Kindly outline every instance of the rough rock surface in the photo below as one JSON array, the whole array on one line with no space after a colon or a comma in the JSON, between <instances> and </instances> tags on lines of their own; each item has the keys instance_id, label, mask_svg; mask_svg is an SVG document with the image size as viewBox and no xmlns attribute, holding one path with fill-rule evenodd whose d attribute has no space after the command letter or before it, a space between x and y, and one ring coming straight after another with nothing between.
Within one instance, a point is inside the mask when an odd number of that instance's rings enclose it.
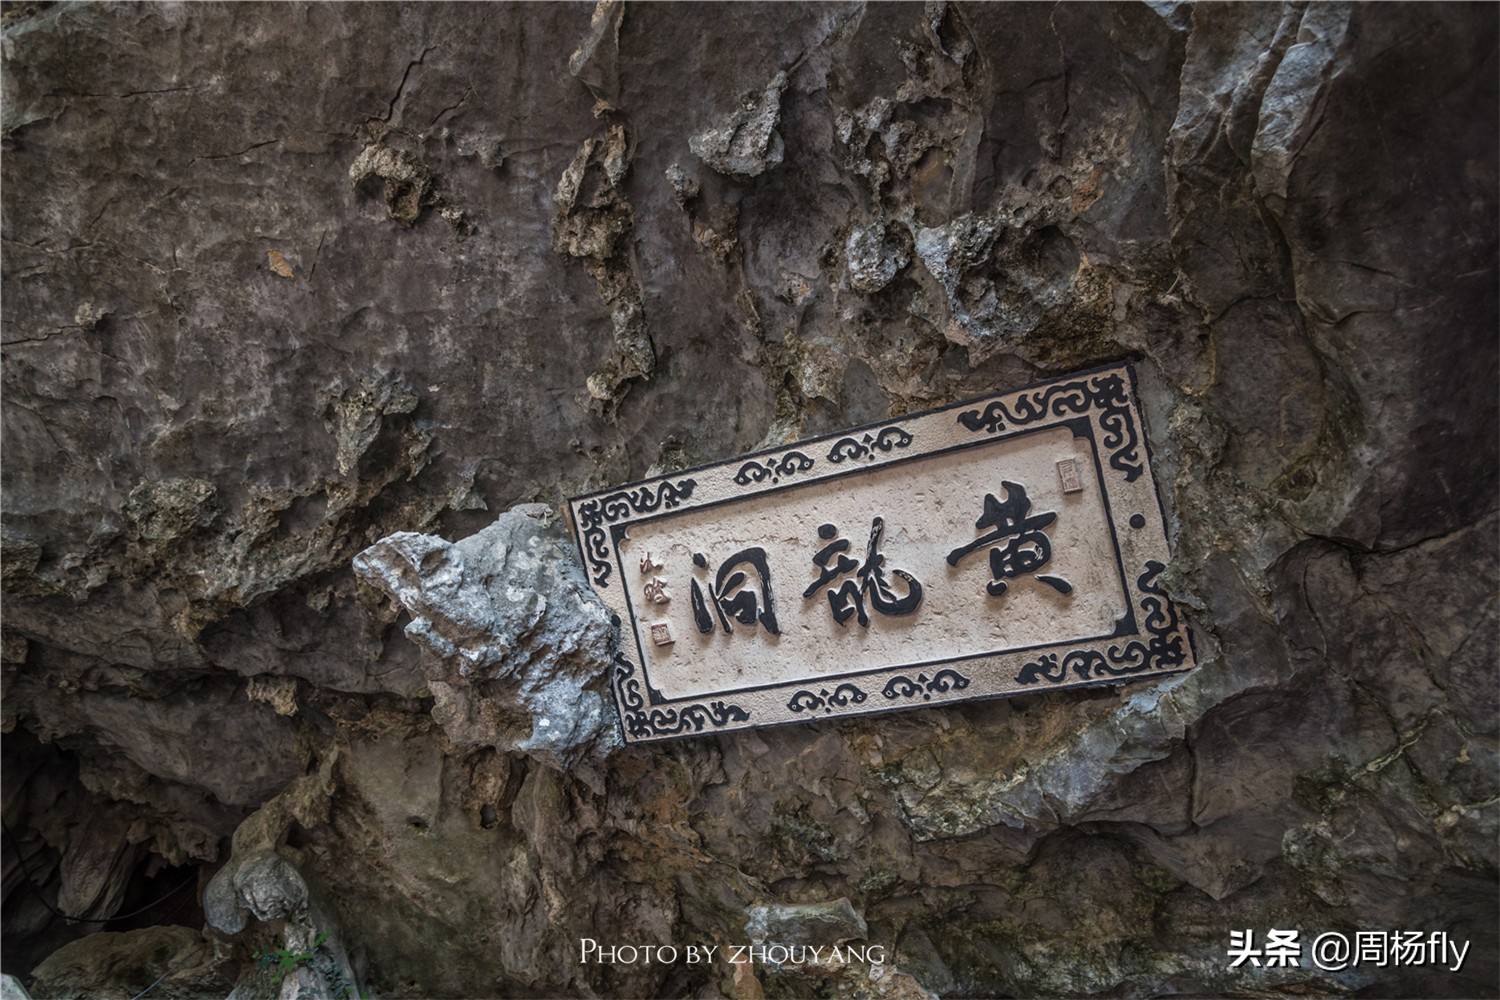
<instances>
[{"instance_id":1,"label":"rough rock surface","mask_svg":"<svg viewBox=\"0 0 1500 1000\"><path fill-rule=\"evenodd\" d=\"M156 983L151 995L174 1000L220 994L229 986L223 975L223 962L216 958L214 950L198 931L181 926L161 925L123 932L99 932L79 939L57 950L35 969L31 995L38 998L67 996L79 1000L111 1000L124 996L133 996L149 984Z\"/></svg>"},{"instance_id":2,"label":"rough rock surface","mask_svg":"<svg viewBox=\"0 0 1500 1000\"><path fill-rule=\"evenodd\" d=\"M4 969L34 987L59 946L117 954L86 934L164 924L204 928L210 878L260 855L292 865L347 955L355 986L379 996L1335 994L1496 996L1500 976L1497 625L1497 27L1492 8L1401 4L631 5L11 5L3 13L3 491ZM499 512L864 422L1123 357L1135 359L1175 557L1163 580L1195 628L1201 667L1161 681L622 749L582 771L536 759L528 717L485 719L497 703L426 645L480 650L488 618L441 596L438 580L476 572ZM891 962L814 969L739 962L580 963L580 943L746 945L752 912L842 901ZM1235 967L1226 958L1229 930L1438 931L1471 945L1464 966ZM248 996L256 949L302 946L247 908L244 930L210 934ZM351 567L369 548L421 611L409 616ZM583 688L598 622L556 652ZM141 962L119 993L160 974Z\"/></svg>"},{"instance_id":3,"label":"rough rock surface","mask_svg":"<svg viewBox=\"0 0 1500 1000\"><path fill-rule=\"evenodd\" d=\"M427 685L434 698L432 714L455 749L483 747L519 752L565 771L586 757L602 757L619 744L619 721L606 686L618 635L609 613L592 591L552 507L530 503L503 513L492 525L453 545L433 536L397 532L361 553L352 562L357 576L389 593L412 617L404 632L434 654L425 660Z\"/></svg>"}]
</instances>

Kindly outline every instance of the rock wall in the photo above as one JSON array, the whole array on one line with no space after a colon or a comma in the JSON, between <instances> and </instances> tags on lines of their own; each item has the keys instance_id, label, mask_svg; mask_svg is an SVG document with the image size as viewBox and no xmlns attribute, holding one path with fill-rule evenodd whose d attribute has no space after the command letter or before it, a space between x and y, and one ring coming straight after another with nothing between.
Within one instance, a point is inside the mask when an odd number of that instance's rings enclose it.
<instances>
[{"instance_id":1,"label":"rock wall","mask_svg":"<svg viewBox=\"0 0 1500 1000\"><path fill-rule=\"evenodd\" d=\"M1497 990L1497 429L1497 23L1480 5L990 4L645 5L10 5L3 12L4 965L38 991L234 990L389 996L986 996L1265 993L1494 996ZM609 639L581 602L570 619L526 609L573 570L541 541L478 583L452 567L464 543L519 503L559 510L565 496L1124 358L1135 359L1175 557L1163 580L1194 626L1202 666L1168 680L612 750L606 727L581 718L583 749L538 752L512 702L531 669L585 694ZM1422 931L1472 943L1463 965L1230 967L1230 930ZM752 940L885 950L818 966L729 963L722 950ZM718 946L712 962L579 962L582 941ZM150 945L155 924L202 928L209 942ZM386 556L364 580L351 562L379 541ZM463 652L494 667L478 680L456 668ZM502 619L507 660L484 636Z\"/></svg>"}]
</instances>

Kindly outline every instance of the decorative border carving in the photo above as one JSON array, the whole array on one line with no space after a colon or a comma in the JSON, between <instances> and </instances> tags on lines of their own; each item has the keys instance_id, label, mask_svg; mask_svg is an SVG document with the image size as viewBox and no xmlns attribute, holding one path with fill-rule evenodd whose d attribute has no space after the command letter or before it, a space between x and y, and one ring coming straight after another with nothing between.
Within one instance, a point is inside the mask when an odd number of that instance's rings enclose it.
<instances>
[{"instance_id":1,"label":"decorative border carving","mask_svg":"<svg viewBox=\"0 0 1500 1000\"><path fill-rule=\"evenodd\" d=\"M1015 677L1019 684L1034 684L1042 680L1057 684L1066 680L1070 669L1083 681L1106 676L1123 676L1149 670L1170 670L1183 664L1187 658L1184 637L1180 630L1178 612L1155 582L1165 567L1161 562L1150 560L1136 582L1144 595L1140 604L1145 613L1143 627L1149 641L1136 640L1108 646L1103 653L1090 649L1073 650L1065 654L1047 653L1023 666Z\"/></svg>"},{"instance_id":2,"label":"decorative border carving","mask_svg":"<svg viewBox=\"0 0 1500 1000\"><path fill-rule=\"evenodd\" d=\"M608 560L610 553L606 543L605 525L638 514L653 512L661 507L672 509L684 500L690 498L696 485L695 479L687 478L675 484L663 481L654 495L650 486L646 485L633 490L624 490L599 498L586 501L578 506L578 517L582 534L582 549L589 563L593 582L598 587L607 587L612 568Z\"/></svg>"},{"instance_id":3,"label":"decorative border carving","mask_svg":"<svg viewBox=\"0 0 1500 1000\"><path fill-rule=\"evenodd\" d=\"M873 459L877 450L888 454L893 450L907 447L914 439L910 433L898 426L893 425L881 429L877 432L867 432L861 438L845 437L838 440L831 448L828 454L828 460L836 464L851 459Z\"/></svg>"},{"instance_id":4,"label":"decorative border carving","mask_svg":"<svg viewBox=\"0 0 1500 1000\"><path fill-rule=\"evenodd\" d=\"M838 684L831 695L826 687L815 693L806 689L797 691L787 703L788 709L794 712L813 712L820 708L827 714L831 714L835 708L843 708L852 704L857 705L867 700L868 696L862 689L851 683Z\"/></svg>"},{"instance_id":5,"label":"decorative border carving","mask_svg":"<svg viewBox=\"0 0 1500 1000\"><path fill-rule=\"evenodd\" d=\"M954 690L961 690L968 687L971 682L969 678L950 668L945 668L936 672L930 679L925 672L920 672L914 680L906 675L896 675L887 682L881 693L889 700L904 700L920 696L922 701L930 701L933 694L942 694Z\"/></svg>"},{"instance_id":6,"label":"decorative border carving","mask_svg":"<svg viewBox=\"0 0 1500 1000\"><path fill-rule=\"evenodd\" d=\"M708 723L714 728L721 728L731 722L742 723L750 721L751 715L741 707L719 700L704 704L691 704L680 709L670 708L655 708L649 712L629 713L624 718L625 727L630 736L639 738L660 737L702 732Z\"/></svg>"},{"instance_id":7,"label":"decorative border carving","mask_svg":"<svg viewBox=\"0 0 1500 1000\"><path fill-rule=\"evenodd\" d=\"M774 457L768 458L762 463L758 461L751 461L744 463L734 477L734 483L745 486L771 479L772 486L778 484L783 476L789 478L797 473L806 471L814 467L814 460L799 451L792 451L779 458Z\"/></svg>"},{"instance_id":8,"label":"decorative border carving","mask_svg":"<svg viewBox=\"0 0 1500 1000\"><path fill-rule=\"evenodd\" d=\"M1048 416L1084 415L1093 410L1099 411L1099 423L1104 432L1100 443L1109 453L1109 465L1124 474L1127 482L1132 482L1145 472L1139 451L1140 439L1132 413L1125 379L1117 373L1106 373L1019 393L1014 400L1014 410L1002 399L991 402L982 410L961 411L956 420L971 431L994 434L1004 430L1015 429Z\"/></svg>"},{"instance_id":9,"label":"decorative border carving","mask_svg":"<svg viewBox=\"0 0 1500 1000\"><path fill-rule=\"evenodd\" d=\"M636 666L621 653L615 652L613 681L625 731L631 738L653 738L702 732L706 725L719 729L730 723L744 723L750 721L751 713L740 706L717 700L706 703L695 703L677 707L662 707L648 708L642 695ZM620 625L617 616L614 624Z\"/></svg>"}]
</instances>

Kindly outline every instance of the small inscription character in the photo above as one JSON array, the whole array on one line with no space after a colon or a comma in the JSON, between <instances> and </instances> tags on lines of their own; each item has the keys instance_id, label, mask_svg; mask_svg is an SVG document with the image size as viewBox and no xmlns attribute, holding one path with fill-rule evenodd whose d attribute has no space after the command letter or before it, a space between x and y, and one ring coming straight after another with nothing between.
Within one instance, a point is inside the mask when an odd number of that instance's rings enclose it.
<instances>
[{"instance_id":1,"label":"small inscription character","mask_svg":"<svg viewBox=\"0 0 1500 1000\"><path fill-rule=\"evenodd\" d=\"M665 604L670 602L672 595L665 579L657 575L643 586L643 595L655 604Z\"/></svg>"},{"instance_id":2,"label":"small inscription character","mask_svg":"<svg viewBox=\"0 0 1500 1000\"><path fill-rule=\"evenodd\" d=\"M1031 503L1023 486L1002 480L1003 502L992 494L985 494L983 513L976 522L976 528L992 530L948 554L947 561L953 567L978 548L1005 540L1005 545L990 549L990 564L993 580L986 587L989 594L998 598L1007 591L1006 579L1034 572L1045 566L1051 558L1051 542L1043 530L1057 520L1055 511L1030 516ZM1072 592L1072 585L1062 578L1038 574L1037 579L1065 595Z\"/></svg>"},{"instance_id":3,"label":"small inscription character","mask_svg":"<svg viewBox=\"0 0 1500 1000\"><path fill-rule=\"evenodd\" d=\"M748 626L759 622L771 636L780 634L774 610L774 601L767 557L764 547L751 547L731 555L720 567L713 582L704 581L709 593L706 598L696 578L691 584L690 599L695 623L700 633L709 634L715 630L715 618L726 634L733 633L732 619ZM701 552L692 556L694 565L700 569L708 569L707 559ZM755 572L759 590L747 586L751 576L741 566Z\"/></svg>"},{"instance_id":4,"label":"small inscription character","mask_svg":"<svg viewBox=\"0 0 1500 1000\"><path fill-rule=\"evenodd\" d=\"M647 599L656 604L665 604L670 602L672 596L666 580L662 576L654 575L654 571L664 569L663 564L655 560L649 551L641 559L640 566L641 575L652 577L643 587L643 594Z\"/></svg>"},{"instance_id":5,"label":"small inscription character","mask_svg":"<svg viewBox=\"0 0 1500 1000\"><path fill-rule=\"evenodd\" d=\"M906 594L899 597L886 576L884 566L887 558L878 551L884 527L883 518L875 516L872 522L865 562L861 564L845 554L852 545L848 540L836 537L839 530L832 524L824 524L818 529L819 537L831 541L813 556L813 563L820 571L819 577L804 591L803 599L810 599L820 588L853 571L855 579L845 580L840 587L828 589L827 596L835 621L843 627L851 616L856 616L861 627L869 627L869 618L865 602L878 613L889 616L904 616L914 612L922 600L923 590L921 583L905 571L896 568L891 572L905 583Z\"/></svg>"},{"instance_id":6,"label":"small inscription character","mask_svg":"<svg viewBox=\"0 0 1500 1000\"><path fill-rule=\"evenodd\" d=\"M1072 457L1055 462L1062 490L1065 494L1081 492L1083 488L1077 460Z\"/></svg>"}]
</instances>

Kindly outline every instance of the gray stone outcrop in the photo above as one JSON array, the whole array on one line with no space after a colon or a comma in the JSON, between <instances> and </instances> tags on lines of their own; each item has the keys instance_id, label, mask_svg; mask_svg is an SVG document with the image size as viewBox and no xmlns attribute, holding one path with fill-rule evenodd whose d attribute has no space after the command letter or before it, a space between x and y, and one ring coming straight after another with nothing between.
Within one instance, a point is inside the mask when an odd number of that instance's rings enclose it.
<instances>
[{"instance_id":1,"label":"gray stone outcrop","mask_svg":"<svg viewBox=\"0 0 1500 1000\"><path fill-rule=\"evenodd\" d=\"M405 633L432 653L425 673L435 703L432 712L453 745L461 749L484 747L519 751L563 770L587 755L602 756L618 743L618 723L605 686L617 635L607 612L591 590L552 508L534 503L509 510L485 529L453 545L433 536L400 533L387 537L357 556L353 566L362 579L387 591L412 617Z\"/></svg>"}]
</instances>

